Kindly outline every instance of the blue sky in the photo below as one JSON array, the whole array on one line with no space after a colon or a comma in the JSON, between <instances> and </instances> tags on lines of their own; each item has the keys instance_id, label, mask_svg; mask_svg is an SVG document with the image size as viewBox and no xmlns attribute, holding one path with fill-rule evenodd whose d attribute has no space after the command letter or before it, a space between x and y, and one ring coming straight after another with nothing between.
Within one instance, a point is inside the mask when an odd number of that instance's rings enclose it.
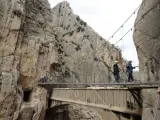
<instances>
[{"instance_id":1,"label":"blue sky","mask_svg":"<svg viewBox=\"0 0 160 120\"><path fill-rule=\"evenodd\" d=\"M86 21L89 26L90 26L100 35L107 40L124 22L133 12L140 4L143 1L141 0L67 0L70 4L71 8L72 8L74 13L78 15L85 21ZM122 49L122 53L125 59L134 61L133 62L133 65L138 65L138 60L135 48L133 42L132 35L132 31L124 37L123 41L119 42L117 45ZM111 43L115 43L117 41L133 26L135 18L136 18L136 14L131 17L131 18L124 26L110 41ZM64 1L62 0L49 0L51 7L53 7L60 2Z\"/></svg>"}]
</instances>

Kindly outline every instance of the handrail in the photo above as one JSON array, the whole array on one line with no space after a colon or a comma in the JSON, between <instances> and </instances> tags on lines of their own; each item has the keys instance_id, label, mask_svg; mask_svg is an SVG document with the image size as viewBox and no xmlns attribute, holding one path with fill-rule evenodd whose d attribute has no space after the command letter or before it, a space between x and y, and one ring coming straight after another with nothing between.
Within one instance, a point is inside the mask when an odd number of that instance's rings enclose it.
<instances>
[{"instance_id":1,"label":"handrail","mask_svg":"<svg viewBox=\"0 0 160 120\"><path fill-rule=\"evenodd\" d=\"M56 87L54 86L65 87L69 88L72 87L116 87L114 86L119 87L159 87L159 82L138 82L130 83L132 82L117 83L63 83L47 82L39 82L38 85L45 86L52 85L50 86Z\"/></svg>"}]
</instances>

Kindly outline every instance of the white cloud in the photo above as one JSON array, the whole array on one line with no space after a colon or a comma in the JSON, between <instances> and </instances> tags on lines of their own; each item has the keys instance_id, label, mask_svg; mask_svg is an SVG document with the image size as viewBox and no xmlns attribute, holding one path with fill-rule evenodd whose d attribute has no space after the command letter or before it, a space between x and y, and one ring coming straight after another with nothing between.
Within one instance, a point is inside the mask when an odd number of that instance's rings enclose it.
<instances>
[{"instance_id":1,"label":"white cloud","mask_svg":"<svg viewBox=\"0 0 160 120\"><path fill-rule=\"evenodd\" d=\"M122 24L140 4L141 2L141 0L95 0L67 0L70 4L70 5L73 10L75 14L77 14L85 21L96 31L103 37L106 39L108 39ZM123 56L129 60L133 60L133 65L137 65L138 63L137 55L132 55L137 53L136 52L133 42L132 37L132 32L130 32L124 39L124 41L117 44L123 48L124 48L123 52ZM115 35L113 40L110 40L111 43L115 43L115 41L119 40L122 36L124 34L133 26L136 16L135 14L124 27L123 30L120 31ZM53 7L60 2L64 1L62 0L49 0L51 7Z\"/></svg>"}]
</instances>

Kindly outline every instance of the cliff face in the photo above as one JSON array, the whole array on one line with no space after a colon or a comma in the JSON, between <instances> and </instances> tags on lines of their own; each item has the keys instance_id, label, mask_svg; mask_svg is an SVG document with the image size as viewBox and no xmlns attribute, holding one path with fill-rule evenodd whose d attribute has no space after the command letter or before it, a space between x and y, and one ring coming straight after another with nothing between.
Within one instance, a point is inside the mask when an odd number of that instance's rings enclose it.
<instances>
[{"instance_id":1,"label":"cliff face","mask_svg":"<svg viewBox=\"0 0 160 120\"><path fill-rule=\"evenodd\" d=\"M68 3L67 2L63 2L63 3L58 4L52 11L54 27L56 27L57 28L55 34L58 41L59 47L58 51L60 55L62 62L61 67L63 64L64 68L64 79L65 77L64 82L96 82L107 82L113 80L112 75L112 66L114 62L114 60L118 59L122 61L120 51L115 47L110 44L100 36L90 27L78 16L73 13ZM124 78L123 75L122 78Z\"/></svg>"},{"instance_id":2,"label":"cliff face","mask_svg":"<svg viewBox=\"0 0 160 120\"><path fill-rule=\"evenodd\" d=\"M144 0L138 12L138 14L137 18L135 22L135 27L134 34L133 36L138 55L140 66L140 70L141 80L144 81L152 81L150 82L156 81L160 81L160 55L159 53L160 49L160 40L159 42L160 36L160 25L159 21L160 17L159 11L160 1L158 0ZM143 120L150 120L152 119L159 120L160 112L157 108L158 106L156 105L158 99L156 99L157 95L156 90L143 90L142 94L144 98L145 101L143 107L144 107L143 114Z\"/></svg>"},{"instance_id":3,"label":"cliff face","mask_svg":"<svg viewBox=\"0 0 160 120\"><path fill-rule=\"evenodd\" d=\"M55 82L106 82L112 80L111 66L112 66L115 59L121 60L120 51L116 48L107 42L101 37L82 20L78 16L74 15L68 3L64 2L60 3L52 10L46 0L1 0L0 3L0 74L0 119L3 120L43 120L46 108L48 94L46 90L37 86L37 80L48 72Z\"/></svg>"},{"instance_id":4,"label":"cliff face","mask_svg":"<svg viewBox=\"0 0 160 120\"><path fill-rule=\"evenodd\" d=\"M159 38L160 34L159 19L160 19L159 10L159 1L155 0L150 1L148 0L144 0L143 4L141 6L140 10L139 10L137 18L135 22L135 23L139 22L136 25L134 33L134 41L137 49L139 61L140 61L140 70L142 73L141 79L144 81L159 81L160 70L159 72L160 64L159 65L160 59L160 53L159 55L160 45Z\"/></svg>"},{"instance_id":5,"label":"cliff face","mask_svg":"<svg viewBox=\"0 0 160 120\"><path fill-rule=\"evenodd\" d=\"M46 72L48 67L50 66L51 62L56 61L56 53L53 46L55 41L54 34L52 30L52 20L51 11L48 3L44 0L1 0L0 3L0 63L1 79L0 84L1 82L0 103L0 118L4 120L10 120L15 119L22 120L20 119L27 120L34 119L39 120L43 119L46 106L47 92L45 89L36 87L37 79L42 76Z\"/></svg>"}]
</instances>

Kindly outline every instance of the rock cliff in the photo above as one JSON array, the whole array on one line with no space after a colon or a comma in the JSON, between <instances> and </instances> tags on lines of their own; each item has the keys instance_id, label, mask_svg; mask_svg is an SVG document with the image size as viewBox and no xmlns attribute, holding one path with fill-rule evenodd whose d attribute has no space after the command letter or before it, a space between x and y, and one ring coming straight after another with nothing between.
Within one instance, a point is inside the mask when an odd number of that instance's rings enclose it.
<instances>
[{"instance_id":1,"label":"rock cliff","mask_svg":"<svg viewBox=\"0 0 160 120\"><path fill-rule=\"evenodd\" d=\"M79 16L75 15L67 2L65 2L58 4L52 11L54 27L55 28L57 28L55 33L57 41L59 46L57 51L59 52L59 56L62 62L60 64L63 68L64 69L63 73L65 78L63 82L94 82L107 82L111 80L113 80L112 75L112 71L111 67L116 59L120 59L121 61L121 56L120 52L117 48L110 44L104 39L95 32L92 28L87 25L87 23L82 20Z\"/></svg>"},{"instance_id":2,"label":"rock cliff","mask_svg":"<svg viewBox=\"0 0 160 120\"><path fill-rule=\"evenodd\" d=\"M159 55L160 47L160 40L159 42L160 36L160 25L159 21L160 17L159 11L160 1L158 0L144 0L138 12L137 18L135 22L134 36L133 34L133 36L138 55L139 60L141 80L147 82L160 81L160 53ZM156 90L144 90L142 93L143 96L145 101L143 106L144 108L143 113L143 117L142 115L143 120L149 120L153 119L155 120L159 120L160 112L158 109L157 111L157 104L156 106L157 101L156 96L157 98Z\"/></svg>"},{"instance_id":3,"label":"rock cliff","mask_svg":"<svg viewBox=\"0 0 160 120\"><path fill-rule=\"evenodd\" d=\"M43 120L47 107L48 92L44 89L37 86L37 83L40 77L49 73L52 81L59 82L107 82L113 80L111 67L114 60L120 60L122 65L123 63L120 52L117 48L107 42L91 28L78 16L74 14L67 2L63 2L57 5L55 8L51 9L47 0L1 0L0 3L0 120ZM124 78L124 74L121 74L122 78Z\"/></svg>"},{"instance_id":4,"label":"rock cliff","mask_svg":"<svg viewBox=\"0 0 160 120\"><path fill-rule=\"evenodd\" d=\"M160 34L159 23L160 14L159 16L159 1L155 0L150 1L148 0L144 0L143 4L141 6L140 10L139 10L137 18L135 22L136 26L134 32L134 41L137 49L139 61L140 61L140 71L142 72L141 77L142 80L145 81L159 81L159 67L160 69L159 62L159 53L160 45L159 38Z\"/></svg>"}]
</instances>

